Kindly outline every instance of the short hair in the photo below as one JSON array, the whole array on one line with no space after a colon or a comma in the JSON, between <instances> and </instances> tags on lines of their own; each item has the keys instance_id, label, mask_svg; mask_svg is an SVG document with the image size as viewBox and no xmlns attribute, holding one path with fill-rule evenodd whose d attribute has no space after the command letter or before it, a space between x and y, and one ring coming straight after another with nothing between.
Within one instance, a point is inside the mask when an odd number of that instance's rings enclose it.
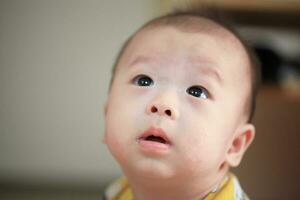
<instances>
[{"instance_id":1,"label":"short hair","mask_svg":"<svg viewBox=\"0 0 300 200\"><path fill-rule=\"evenodd\" d=\"M260 64L254 51L247 43L238 33L234 28L233 21L231 18L230 21L228 16L218 10L209 8L211 9L201 9L191 10L193 9L187 11L177 10L173 12L153 19L148 22L141 27L133 34L127 39L121 48L117 56L112 69L112 75L109 88L110 88L113 81L115 72L121 58L126 49L131 42L134 37L142 30L146 28L158 26L172 26L178 28L184 32L199 30L199 19L205 19L230 32L240 42L246 53L248 57L250 68L250 74L251 88L248 96L246 100L246 107L245 111L248 115L247 122L252 122L254 116L256 105L256 99L260 85L261 81L261 69ZM209 29L209 26L204 27Z\"/></svg>"}]
</instances>

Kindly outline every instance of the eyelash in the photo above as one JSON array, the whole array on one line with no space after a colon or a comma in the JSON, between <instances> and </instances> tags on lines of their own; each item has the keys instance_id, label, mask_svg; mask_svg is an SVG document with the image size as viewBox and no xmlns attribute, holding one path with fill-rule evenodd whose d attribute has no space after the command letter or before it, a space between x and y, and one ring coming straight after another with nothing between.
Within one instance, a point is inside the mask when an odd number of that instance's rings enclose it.
<instances>
[{"instance_id":1,"label":"eyelash","mask_svg":"<svg viewBox=\"0 0 300 200\"><path fill-rule=\"evenodd\" d=\"M209 93L207 89L201 86L195 85L190 87L186 89L187 94L188 94L196 98L200 98L207 99L210 97ZM133 84L140 87L149 87L153 85L154 85L154 81L148 76L143 74L136 76L132 81Z\"/></svg>"}]
</instances>

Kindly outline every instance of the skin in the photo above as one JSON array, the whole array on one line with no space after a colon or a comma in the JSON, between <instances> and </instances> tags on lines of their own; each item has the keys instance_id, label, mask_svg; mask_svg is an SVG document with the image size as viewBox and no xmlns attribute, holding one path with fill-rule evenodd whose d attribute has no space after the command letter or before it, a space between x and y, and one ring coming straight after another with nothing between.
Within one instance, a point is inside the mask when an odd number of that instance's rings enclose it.
<instances>
[{"instance_id":1,"label":"skin","mask_svg":"<svg viewBox=\"0 0 300 200\"><path fill-rule=\"evenodd\" d=\"M223 179L229 168L238 165L244 153L254 138L255 129L252 124L247 123L247 116L244 110L246 99L250 90L249 64L247 54L238 40L229 32L219 27L210 31L184 32L172 26L159 26L141 30L133 39L120 59L108 98L105 110L105 130L104 141L112 154L120 164L131 186L135 200L151 200L155 199L168 200L185 199L190 200L203 198ZM150 127L159 128L164 131L171 143L163 148L154 146L144 148L138 139ZM208 92L207 98L193 96L186 92L188 88L196 85L205 88ZM136 77L141 74L146 75L153 80L153 84L148 86L140 86Z\"/></svg>"}]
</instances>

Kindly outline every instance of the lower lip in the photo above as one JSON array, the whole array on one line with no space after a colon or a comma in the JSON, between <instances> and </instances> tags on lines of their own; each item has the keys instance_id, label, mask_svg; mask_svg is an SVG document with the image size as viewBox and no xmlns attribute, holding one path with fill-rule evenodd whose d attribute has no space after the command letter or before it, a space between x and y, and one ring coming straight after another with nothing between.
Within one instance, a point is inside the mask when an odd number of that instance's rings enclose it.
<instances>
[{"instance_id":1,"label":"lower lip","mask_svg":"<svg viewBox=\"0 0 300 200\"><path fill-rule=\"evenodd\" d=\"M139 140L138 142L139 146L143 152L147 153L158 154L164 154L168 152L170 148L170 144L159 143L159 142L143 140Z\"/></svg>"}]
</instances>

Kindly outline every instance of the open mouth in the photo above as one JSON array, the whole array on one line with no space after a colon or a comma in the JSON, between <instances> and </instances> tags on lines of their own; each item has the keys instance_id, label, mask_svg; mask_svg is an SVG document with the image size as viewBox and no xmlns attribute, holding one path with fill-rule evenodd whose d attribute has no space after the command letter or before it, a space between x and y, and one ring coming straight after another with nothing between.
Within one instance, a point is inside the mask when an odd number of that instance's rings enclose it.
<instances>
[{"instance_id":1,"label":"open mouth","mask_svg":"<svg viewBox=\"0 0 300 200\"><path fill-rule=\"evenodd\" d=\"M167 135L164 131L163 129L151 127L143 133L138 139L138 143L141 150L148 155L165 155L170 152L171 147L172 145Z\"/></svg>"},{"instance_id":2,"label":"open mouth","mask_svg":"<svg viewBox=\"0 0 300 200\"><path fill-rule=\"evenodd\" d=\"M143 140L156 142L160 143L167 144L167 141L163 138L159 136L150 135L145 138L142 138Z\"/></svg>"},{"instance_id":3,"label":"open mouth","mask_svg":"<svg viewBox=\"0 0 300 200\"><path fill-rule=\"evenodd\" d=\"M153 142L158 143L170 145L171 143L164 131L162 129L156 128L151 127L151 128L144 132L144 133L139 139L143 141Z\"/></svg>"}]
</instances>

